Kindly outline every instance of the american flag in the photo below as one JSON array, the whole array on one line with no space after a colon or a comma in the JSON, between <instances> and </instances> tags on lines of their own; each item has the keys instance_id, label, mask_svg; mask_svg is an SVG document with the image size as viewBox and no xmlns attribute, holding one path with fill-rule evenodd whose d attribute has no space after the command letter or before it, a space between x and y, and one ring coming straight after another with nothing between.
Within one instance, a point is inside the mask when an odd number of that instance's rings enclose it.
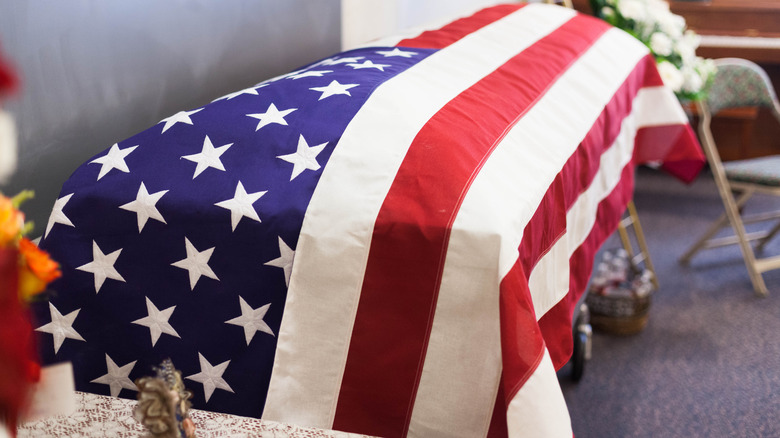
<instances>
[{"instance_id":1,"label":"american flag","mask_svg":"<svg viewBox=\"0 0 780 438\"><path fill-rule=\"evenodd\" d=\"M77 390L135 398L134 380L168 357L182 371L197 408L311 426L385 436L572 436L569 416L554 372L571 356L572 309L585 289L597 248L615 228L633 189L633 168L638 163L658 162L687 181L694 177L704 162L680 105L661 82L646 48L625 33L568 9L540 4L496 6L410 39L345 52L165 119L149 129L114 145L83 164L62 187L41 243L63 266L63 278L51 286L57 294L36 308L43 362L73 361Z\"/></svg>"}]
</instances>

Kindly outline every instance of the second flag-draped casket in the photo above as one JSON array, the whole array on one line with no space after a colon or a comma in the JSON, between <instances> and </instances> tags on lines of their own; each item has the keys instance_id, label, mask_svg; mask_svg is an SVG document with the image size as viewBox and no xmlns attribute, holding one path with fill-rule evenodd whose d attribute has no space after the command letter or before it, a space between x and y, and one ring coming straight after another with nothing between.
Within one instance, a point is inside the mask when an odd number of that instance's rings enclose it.
<instances>
[{"instance_id":1,"label":"second flag-draped casket","mask_svg":"<svg viewBox=\"0 0 780 438\"><path fill-rule=\"evenodd\" d=\"M657 161L684 179L691 179L704 163L681 108L670 91L664 88L645 47L628 35L594 19L557 6L512 4L490 8L436 30L389 45L345 52L166 119L147 130L118 143L84 163L63 186L40 244L62 264L63 278L51 286L57 293L35 309L43 362L72 361L78 390L135 398L133 379L149 374L161 360L170 357L194 395L194 408L382 436L571 436L571 426L555 373L571 355L571 313L587 282L596 250L615 227L633 189L633 166Z\"/></svg>"}]
</instances>

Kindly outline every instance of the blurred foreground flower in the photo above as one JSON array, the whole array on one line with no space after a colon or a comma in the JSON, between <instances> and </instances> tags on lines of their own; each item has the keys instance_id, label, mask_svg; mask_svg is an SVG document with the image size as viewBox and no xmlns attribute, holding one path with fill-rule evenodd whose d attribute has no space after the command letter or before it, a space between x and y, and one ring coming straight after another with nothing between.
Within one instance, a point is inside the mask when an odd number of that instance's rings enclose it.
<instances>
[{"instance_id":1,"label":"blurred foreground flower","mask_svg":"<svg viewBox=\"0 0 780 438\"><path fill-rule=\"evenodd\" d=\"M0 196L0 248L15 247L21 235L22 229L24 225L24 215L14 205L13 200L1 195Z\"/></svg>"},{"instance_id":2,"label":"blurred foreground flower","mask_svg":"<svg viewBox=\"0 0 780 438\"><path fill-rule=\"evenodd\" d=\"M19 243L20 263L18 292L20 299L24 302L29 302L37 295L44 291L48 284L61 276L61 272L59 269L59 264L53 261L46 252L42 250L30 240L26 238L22 238Z\"/></svg>"},{"instance_id":3,"label":"blurred foreground flower","mask_svg":"<svg viewBox=\"0 0 780 438\"><path fill-rule=\"evenodd\" d=\"M37 358L30 313L27 305L45 290L48 284L61 275L58 264L23 235L30 231L32 224L25 223L23 214L18 207L23 201L32 197L32 192L25 191L13 198L8 198L0 194L0 428L4 422L10 433L15 434L17 421L26 408L29 401L31 387L39 378L40 369Z\"/></svg>"}]
</instances>

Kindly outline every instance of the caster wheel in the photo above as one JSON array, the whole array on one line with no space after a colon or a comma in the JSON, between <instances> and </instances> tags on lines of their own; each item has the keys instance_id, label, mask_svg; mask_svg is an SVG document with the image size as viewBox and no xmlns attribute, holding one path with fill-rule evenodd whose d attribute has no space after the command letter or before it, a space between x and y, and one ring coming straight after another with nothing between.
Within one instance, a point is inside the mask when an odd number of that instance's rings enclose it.
<instances>
[{"instance_id":1,"label":"caster wheel","mask_svg":"<svg viewBox=\"0 0 780 438\"><path fill-rule=\"evenodd\" d=\"M575 327L573 331L573 352L571 360L572 368L571 379L575 382L579 382L583 374L585 364L591 357L592 328L590 324L590 314L587 305L583 303L580 306L580 311L576 321Z\"/></svg>"},{"instance_id":2,"label":"caster wheel","mask_svg":"<svg viewBox=\"0 0 780 438\"><path fill-rule=\"evenodd\" d=\"M582 332L576 332L573 347L573 353L571 361L572 367L571 379L575 382L579 382L582 377L584 372L584 367L586 360L586 355L587 345L589 341L587 334Z\"/></svg>"}]
</instances>

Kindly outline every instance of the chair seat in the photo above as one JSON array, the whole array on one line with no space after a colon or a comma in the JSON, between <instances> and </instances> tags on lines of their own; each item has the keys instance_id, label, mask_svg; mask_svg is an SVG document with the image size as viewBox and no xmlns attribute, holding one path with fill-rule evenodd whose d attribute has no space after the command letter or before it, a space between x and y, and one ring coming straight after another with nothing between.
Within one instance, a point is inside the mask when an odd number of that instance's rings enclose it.
<instances>
[{"instance_id":1,"label":"chair seat","mask_svg":"<svg viewBox=\"0 0 780 438\"><path fill-rule=\"evenodd\" d=\"M775 187L780 187L780 155L743 160L724 162L723 165L726 176L729 180L763 185Z\"/></svg>"}]
</instances>

